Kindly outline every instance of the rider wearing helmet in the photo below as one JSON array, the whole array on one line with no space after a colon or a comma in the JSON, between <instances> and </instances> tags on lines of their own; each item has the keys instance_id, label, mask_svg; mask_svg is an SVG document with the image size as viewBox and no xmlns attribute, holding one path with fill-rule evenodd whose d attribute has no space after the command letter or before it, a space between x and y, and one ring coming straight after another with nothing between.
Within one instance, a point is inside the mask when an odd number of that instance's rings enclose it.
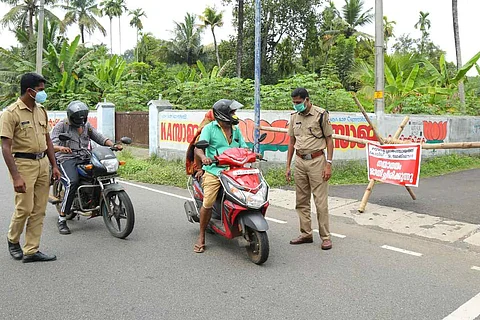
<instances>
[{"instance_id":1,"label":"rider wearing helmet","mask_svg":"<svg viewBox=\"0 0 480 320\"><path fill-rule=\"evenodd\" d=\"M62 203L61 211L57 225L59 230L60 234L70 234L71 232L66 223L66 215L70 213L70 209L78 187L79 179L76 167L79 162L77 154L72 154L72 149L76 150L83 149L90 149L91 139L98 144L111 147L116 145L96 130L88 121L88 117L89 109L86 104L80 101L72 101L67 108L67 118L60 121L55 125L51 136L60 170L62 174L62 181L65 188L65 192ZM63 133L70 136L69 141L61 141L58 136ZM119 145L117 147L120 151L123 147Z\"/></svg>"},{"instance_id":2,"label":"rider wearing helmet","mask_svg":"<svg viewBox=\"0 0 480 320\"><path fill-rule=\"evenodd\" d=\"M202 168L204 172L203 176L202 185L204 192L204 197L202 206L200 210L200 233L197 241L194 247L194 252L200 253L205 251L205 234L206 228L210 220L213 206L216 200L221 183L218 177L221 171L226 168L212 164L212 159L215 155L220 154L230 148L248 148L240 130L236 126L239 122L238 116L234 112L244 106L235 100L220 99L213 106L213 113L215 120L203 127L199 140L208 142L209 146L204 150L195 147L195 155L201 159L203 166Z\"/></svg>"}]
</instances>

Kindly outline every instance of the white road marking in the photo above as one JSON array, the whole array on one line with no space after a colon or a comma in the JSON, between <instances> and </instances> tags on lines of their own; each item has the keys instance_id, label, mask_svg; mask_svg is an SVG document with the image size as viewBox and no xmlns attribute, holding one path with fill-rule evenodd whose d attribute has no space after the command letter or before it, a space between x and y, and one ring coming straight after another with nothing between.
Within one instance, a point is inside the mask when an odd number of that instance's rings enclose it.
<instances>
[{"instance_id":1,"label":"white road marking","mask_svg":"<svg viewBox=\"0 0 480 320\"><path fill-rule=\"evenodd\" d=\"M341 234L334 233L330 233L331 236L339 238L346 238L346 236ZM314 232L319 232L319 230L317 229L313 229Z\"/></svg>"},{"instance_id":2,"label":"white road marking","mask_svg":"<svg viewBox=\"0 0 480 320\"><path fill-rule=\"evenodd\" d=\"M480 293L474 297L461 306L456 310L452 313L443 319L444 320L473 320L480 316Z\"/></svg>"},{"instance_id":3,"label":"white road marking","mask_svg":"<svg viewBox=\"0 0 480 320\"><path fill-rule=\"evenodd\" d=\"M150 191L174 197L185 200L191 200L191 198L182 196L175 194L163 191L162 191L152 188L136 184L119 179L118 179L121 183L139 188ZM267 220L281 224L285 224L288 222L281 220L279 220L274 218L266 217L266 221Z\"/></svg>"},{"instance_id":4,"label":"white road marking","mask_svg":"<svg viewBox=\"0 0 480 320\"><path fill-rule=\"evenodd\" d=\"M124 184L136 187L150 191L174 197L185 200L191 200L191 198L182 196L167 192L162 191L152 188L136 184L124 181L125 180L118 180L123 184Z\"/></svg>"},{"instance_id":5,"label":"white road marking","mask_svg":"<svg viewBox=\"0 0 480 320\"><path fill-rule=\"evenodd\" d=\"M266 221L267 220L281 224L285 224L288 222L286 221L280 220L273 218L269 217L265 217Z\"/></svg>"},{"instance_id":6,"label":"white road marking","mask_svg":"<svg viewBox=\"0 0 480 320\"><path fill-rule=\"evenodd\" d=\"M398 252L411 255L420 257L421 256L424 254L420 253L419 253L403 249L390 246L386 245L384 245L380 248L382 248Z\"/></svg>"},{"instance_id":7,"label":"white road marking","mask_svg":"<svg viewBox=\"0 0 480 320\"><path fill-rule=\"evenodd\" d=\"M471 270L472 269L473 270L480 271L480 267L476 266L472 266Z\"/></svg>"}]
</instances>

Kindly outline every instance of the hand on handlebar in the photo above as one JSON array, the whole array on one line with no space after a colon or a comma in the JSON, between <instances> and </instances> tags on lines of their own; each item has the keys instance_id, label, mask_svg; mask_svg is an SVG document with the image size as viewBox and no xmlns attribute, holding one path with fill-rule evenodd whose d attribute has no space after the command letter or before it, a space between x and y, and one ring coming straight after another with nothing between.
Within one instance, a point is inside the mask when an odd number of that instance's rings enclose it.
<instances>
[{"instance_id":1,"label":"hand on handlebar","mask_svg":"<svg viewBox=\"0 0 480 320\"><path fill-rule=\"evenodd\" d=\"M207 165L213 164L211 163L213 162L212 159L205 157L203 157L202 160L202 164Z\"/></svg>"},{"instance_id":2,"label":"hand on handlebar","mask_svg":"<svg viewBox=\"0 0 480 320\"><path fill-rule=\"evenodd\" d=\"M62 153L64 153L71 154L72 152L71 148L67 147L60 147L59 151Z\"/></svg>"}]
</instances>

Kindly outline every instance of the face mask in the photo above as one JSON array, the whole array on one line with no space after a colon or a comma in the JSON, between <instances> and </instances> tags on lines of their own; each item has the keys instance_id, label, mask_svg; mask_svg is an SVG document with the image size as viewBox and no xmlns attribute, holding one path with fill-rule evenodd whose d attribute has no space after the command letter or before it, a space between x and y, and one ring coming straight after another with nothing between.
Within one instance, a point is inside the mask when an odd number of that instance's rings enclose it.
<instances>
[{"instance_id":1,"label":"face mask","mask_svg":"<svg viewBox=\"0 0 480 320\"><path fill-rule=\"evenodd\" d=\"M300 113L304 111L305 111L306 108L305 103L306 102L303 102L299 104L294 104L293 106L296 111Z\"/></svg>"},{"instance_id":2,"label":"face mask","mask_svg":"<svg viewBox=\"0 0 480 320\"><path fill-rule=\"evenodd\" d=\"M34 90L36 93L35 98L34 98L37 103L44 103L46 101L47 97L47 93L43 90L38 92Z\"/></svg>"}]
</instances>

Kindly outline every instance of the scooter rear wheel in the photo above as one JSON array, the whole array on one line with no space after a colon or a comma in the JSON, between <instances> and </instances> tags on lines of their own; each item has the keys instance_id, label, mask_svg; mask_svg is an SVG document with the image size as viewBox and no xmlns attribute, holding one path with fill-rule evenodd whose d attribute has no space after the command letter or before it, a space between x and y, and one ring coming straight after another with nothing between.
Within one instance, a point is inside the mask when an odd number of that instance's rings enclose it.
<instances>
[{"instance_id":1,"label":"scooter rear wheel","mask_svg":"<svg viewBox=\"0 0 480 320\"><path fill-rule=\"evenodd\" d=\"M259 265L263 264L268 258L269 254L269 242L267 233L264 231L260 231L254 230L247 226L247 230L246 230L250 244L246 248L247 253L251 261L256 264Z\"/></svg>"}]
</instances>

